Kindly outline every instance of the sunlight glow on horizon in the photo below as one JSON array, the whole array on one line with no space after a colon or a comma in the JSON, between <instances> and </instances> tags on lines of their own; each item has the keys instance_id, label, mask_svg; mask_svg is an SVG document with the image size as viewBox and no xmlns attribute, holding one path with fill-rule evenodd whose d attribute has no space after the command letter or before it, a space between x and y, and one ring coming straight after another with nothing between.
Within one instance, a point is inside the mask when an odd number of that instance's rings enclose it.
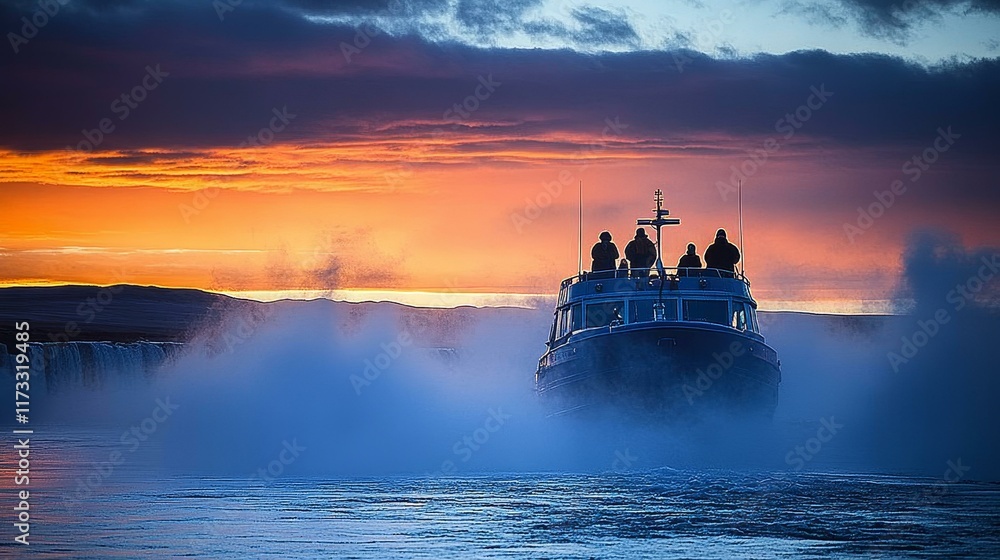
<instances>
[{"instance_id":1,"label":"sunlight glow on horizon","mask_svg":"<svg viewBox=\"0 0 1000 560\"><path fill-rule=\"evenodd\" d=\"M479 308L510 307L528 309L554 309L557 293L534 293L414 290L365 289L361 288L317 290L305 289L275 290L215 290L192 287L152 285L138 287L154 287L170 289L191 289L264 303L284 301L308 301L320 299L346 303L394 303L412 307L448 309L467 306ZM799 301L756 298L761 312L794 312L839 315L893 315L905 313L913 304L911 300L834 300L822 299ZM16 283L0 282L0 289L15 287L54 287L80 285L37 280ZM96 287L108 287L116 284L91 284Z\"/></svg>"},{"instance_id":2,"label":"sunlight glow on horizon","mask_svg":"<svg viewBox=\"0 0 1000 560\"><path fill-rule=\"evenodd\" d=\"M466 306L481 308L492 307L513 307L531 309L554 309L556 293L542 294L418 291L350 289L345 290L285 290L263 291L226 291L218 293L241 299L247 299L266 303L285 300L310 300L321 299L350 303L378 303L387 302L422 308L452 308ZM796 312L841 315L894 315L904 310L912 303L907 301L879 300L841 301L831 300L799 301L758 301L760 311L771 312Z\"/></svg>"}]
</instances>

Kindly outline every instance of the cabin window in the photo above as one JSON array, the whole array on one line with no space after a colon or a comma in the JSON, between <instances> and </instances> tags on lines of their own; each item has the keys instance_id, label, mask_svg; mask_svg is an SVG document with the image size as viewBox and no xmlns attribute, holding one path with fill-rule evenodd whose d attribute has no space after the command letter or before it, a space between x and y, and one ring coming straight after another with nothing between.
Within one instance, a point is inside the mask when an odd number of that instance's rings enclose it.
<instances>
[{"instance_id":1,"label":"cabin window","mask_svg":"<svg viewBox=\"0 0 1000 560\"><path fill-rule=\"evenodd\" d=\"M557 327L558 339L568 335L574 330L579 330L574 326L576 322L573 316L574 312L579 314L579 305L575 305L572 309L569 307L562 308L559 312L557 320Z\"/></svg>"},{"instance_id":2,"label":"cabin window","mask_svg":"<svg viewBox=\"0 0 1000 560\"><path fill-rule=\"evenodd\" d=\"M692 300L683 300L683 319L686 321L699 321L708 322L725 325L730 324L729 309L729 302L726 300Z\"/></svg>"},{"instance_id":3,"label":"cabin window","mask_svg":"<svg viewBox=\"0 0 1000 560\"><path fill-rule=\"evenodd\" d=\"M629 304L629 323L654 321L654 305L658 300L646 299L644 300L631 300ZM677 320L677 299L663 299L664 311L664 320Z\"/></svg>"},{"instance_id":4,"label":"cabin window","mask_svg":"<svg viewBox=\"0 0 1000 560\"><path fill-rule=\"evenodd\" d=\"M586 322L587 328L600 327L611 325L614 321L620 323L622 320L623 301L606 301L597 303L589 304L586 307Z\"/></svg>"},{"instance_id":5,"label":"cabin window","mask_svg":"<svg viewBox=\"0 0 1000 560\"><path fill-rule=\"evenodd\" d=\"M582 326L582 307L579 303L572 306L560 309L557 315L556 325L557 338L561 338L575 331L581 330Z\"/></svg>"},{"instance_id":6,"label":"cabin window","mask_svg":"<svg viewBox=\"0 0 1000 560\"><path fill-rule=\"evenodd\" d=\"M747 316L744 304L736 302L734 302L731 326L739 330L743 331L747 330L748 325L747 320Z\"/></svg>"},{"instance_id":7,"label":"cabin window","mask_svg":"<svg viewBox=\"0 0 1000 560\"><path fill-rule=\"evenodd\" d=\"M631 300L629 303L629 323L648 322L653 320L653 300Z\"/></svg>"},{"instance_id":8,"label":"cabin window","mask_svg":"<svg viewBox=\"0 0 1000 560\"><path fill-rule=\"evenodd\" d=\"M744 304L745 306L748 319L748 323L750 327L753 332L759 332L759 326L757 320L756 310L749 304Z\"/></svg>"}]
</instances>

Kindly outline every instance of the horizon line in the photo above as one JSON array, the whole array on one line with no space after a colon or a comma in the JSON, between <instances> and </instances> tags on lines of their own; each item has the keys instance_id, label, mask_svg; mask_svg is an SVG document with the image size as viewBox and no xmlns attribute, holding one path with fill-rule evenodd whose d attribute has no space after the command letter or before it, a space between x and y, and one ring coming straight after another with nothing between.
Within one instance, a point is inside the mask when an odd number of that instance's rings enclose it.
<instances>
[{"instance_id":1,"label":"horizon line","mask_svg":"<svg viewBox=\"0 0 1000 560\"><path fill-rule=\"evenodd\" d=\"M350 288L310 289L302 288L251 290L209 289L199 287L125 283L91 284L61 282L13 283L0 282L0 288L67 287L104 287L121 285L181 290L194 290L263 303L270 303L282 301L301 301L324 300L347 303L395 303L413 307L446 309L468 306L479 308L504 308L541 309L541 303L548 307L553 306L557 293L535 293L492 291L473 291L414 289ZM772 300L766 299L758 300L758 310L766 312L795 312L850 316L903 315L912 305L911 301L884 299L838 300Z\"/></svg>"}]
</instances>

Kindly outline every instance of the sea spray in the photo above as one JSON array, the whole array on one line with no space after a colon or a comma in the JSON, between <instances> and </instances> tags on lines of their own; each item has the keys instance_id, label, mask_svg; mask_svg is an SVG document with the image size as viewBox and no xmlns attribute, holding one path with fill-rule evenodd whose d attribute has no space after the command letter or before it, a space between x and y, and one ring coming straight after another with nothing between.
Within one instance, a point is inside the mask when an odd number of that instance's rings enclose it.
<instances>
[{"instance_id":1,"label":"sea spray","mask_svg":"<svg viewBox=\"0 0 1000 560\"><path fill-rule=\"evenodd\" d=\"M114 436L144 417L155 398L169 398L180 407L150 438L149 446L164 449L155 460L168 473L253 477L276 460L286 441L304 449L289 464L281 463L280 476L374 476L386 474L461 476L485 472L591 471L638 471L661 468L915 473L939 478L949 461L970 468L965 477L996 478L997 459L993 456L998 391L992 338L999 330L994 285L986 285L904 368L894 373L886 357L924 312L934 313L953 286L977 271L973 267L988 251L970 251L940 238L916 242L907 257L906 295L917 302L912 316L884 317L825 316L795 313L761 313L763 332L783 360L779 404L773 422L762 424L725 416L688 426L636 422L615 412L588 410L557 418L533 388L533 375L551 317L550 309L417 309L391 304L348 304L325 301L263 303L231 313L252 313L252 321L227 315L195 337L178 356L141 384L121 388L77 386L50 396L42 421L60 425L103 425ZM217 344L231 327L240 329L230 346ZM365 378L361 392L351 378Z\"/></svg>"}]
</instances>

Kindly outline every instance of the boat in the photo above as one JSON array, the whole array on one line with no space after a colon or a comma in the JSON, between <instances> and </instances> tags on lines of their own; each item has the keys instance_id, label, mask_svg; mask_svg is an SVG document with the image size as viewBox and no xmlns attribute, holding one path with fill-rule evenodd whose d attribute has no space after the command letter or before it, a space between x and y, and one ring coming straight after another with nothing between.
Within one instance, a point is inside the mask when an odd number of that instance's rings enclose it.
<instances>
[{"instance_id":1,"label":"boat","mask_svg":"<svg viewBox=\"0 0 1000 560\"><path fill-rule=\"evenodd\" d=\"M638 226L652 226L656 232L656 261L652 269L581 272L561 282L546 350L539 360L535 376L535 389L550 408L550 415L562 415L601 407L664 421L696 421L710 415L723 414L770 420L777 404L781 372L776 351L766 343L758 325L757 304L750 292L750 282L741 270L664 267L662 257L662 227L681 224L664 209L662 191L656 189L654 218L636 220Z\"/></svg>"}]
</instances>

